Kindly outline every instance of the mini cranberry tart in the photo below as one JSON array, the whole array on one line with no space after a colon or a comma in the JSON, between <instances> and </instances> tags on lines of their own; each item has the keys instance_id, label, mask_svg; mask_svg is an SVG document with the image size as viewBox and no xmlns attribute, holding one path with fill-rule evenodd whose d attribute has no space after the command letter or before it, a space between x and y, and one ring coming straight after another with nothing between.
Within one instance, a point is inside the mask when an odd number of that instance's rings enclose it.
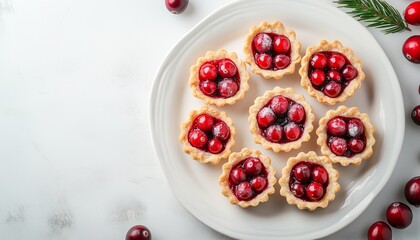
<instances>
[{"instance_id":1,"label":"mini cranberry tart","mask_svg":"<svg viewBox=\"0 0 420 240\"><path fill-rule=\"evenodd\" d=\"M296 35L294 31L285 28L281 22L276 21L272 23L262 22L259 26L255 26L250 29L245 41L244 52L246 57L245 61L251 66L253 72L261 75L265 78L281 79L284 75L293 73L295 70L295 65L300 62L301 58L299 52L302 44L296 40Z\"/></svg>"},{"instance_id":2,"label":"mini cranberry tart","mask_svg":"<svg viewBox=\"0 0 420 240\"><path fill-rule=\"evenodd\" d=\"M300 209L307 209L312 211L319 207L324 208L328 206L329 202L335 199L336 192L340 190L340 186L337 181L339 177L338 171L334 169L330 160L324 156L317 156L315 152L311 151L307 153L300 152L297 157L292 157L288 159L287 164L282 170L282 176L279 180L280 188L280 195L286 197L287 202L292 205L296 205Z\"/></svg>"},{"instance_id":3,"label":"mini cranberry tart","mask_svg":"<svg viewBox=\"0 0 420 240\"><path fill-rule=\"evenodd\" d=\"M183 144L183 148L185 152L191 155L193 159L205 163L218 164L223 159L228 157L231 152L231 148L235 142L234 137L236 131L233 125L233 120L227 116L226 112L222 112L204 105L201 109L192 111L189 116L188 120L181 124L181 134L179 139Z\"/></svg>"},{"instance_id":4,"label":"mini cranberry tart","mask_svg":"<svg viewBox=\"0 0 420 240\"><path fill-rule=\"evenodd\" d=\"M275 193L274 184L276 183L275 170L271 165L271 161L269 157L262 155L260 151L244 148L238 153L232 153L229 157L229 161L222 166L222 174L219 179L219 183L222 189L222 194L228 198L232 204L236 204L244 208L251 206L256 206L261 202L265 202L269 200L269 195Z\"/></svg>"},{"instance_id":5,"label":"mini cranberry tart","mask_svg":"<svg viewBox=\"0 0 420 240\"><path fill-rule=\"evenodd\" d=\"M195 64L190 69L190 75L189 84L193 91L194 96L204 101L204 103L216 105L219 107L229 104L229 105L233 104L244 97L245 92L249 89L248 81L250 77L249 73L246 70L246 64L238 59L236 52L228 52L224 49L221 49L216 52L212 51L208 51L204 57L200 57Z\"/></svg>"},{"instance_id":6,"label":"mini cranberry tart","mask_svg":"<svg viewBox=\"0 0 420 240\"><path fill-rule=\"evenodd\" d=\"M354 95L355 91L361 87L361 83L364 79L365 75L361 67L361 61L355 57L352 50L343 46L341 42L337 40L330 42L322 40L319 45L309 47L306 51L306 53L301 62L301 67L299 71L301 78L301 85L308 90L308 92L311 96L316 98L318 101L327 105L333 105L338 102L342 102Z\"/></svg>"},{"instance_id":7,"label":"mini cranberry tart","mask_svg":"<svg viewBox=\"0 0 420 240\"><path fill-rule=\"evenodd\" d=\"M316 118L312 112L312 107L308 104L303 96L297 94L290 88L285 89L277 87L272 90L265 92L262 96L257 98L249 110L250 115L248 120L250 124L250 130L254 137L254 142L261 144L266 149L271 149L275 152L283 151L286 152L300 147L302 143L310 139L310 133L313 129L312 121Z\"/></svg>"},{"instance_id":8,"label":"mini cranberry tart","mask_svg":"<svg viewBox=\"0 0 420 240\"><path fill-rule=\"evenodd\" d=\"M350 164L359 165L362 160L369 158L372 154L375 141L373 134L375 130L367 114L360 113L357 107L348 108L344 106L340 106L337 110L331 110L327 112L325 117L321 118L319 122L319 126L316 132L318 136L317 143L321 148L321 152L329 158L335 163L339 163L344 166L346 166Z\"/></svg>"}]
</instances>

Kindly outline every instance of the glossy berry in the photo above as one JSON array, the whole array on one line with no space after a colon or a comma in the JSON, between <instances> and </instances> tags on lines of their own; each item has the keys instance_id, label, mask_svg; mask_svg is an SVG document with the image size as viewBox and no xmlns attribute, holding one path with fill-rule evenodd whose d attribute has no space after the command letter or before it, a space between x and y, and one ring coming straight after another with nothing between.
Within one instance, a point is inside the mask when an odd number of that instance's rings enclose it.
<instances>
[{"instance_id":1,"label":"glossy berry","mask_svg":"<svg viewBox=\"0 0 420 240\"><path fill-rule=\"evenodd\" d=\"M405 204L401 202L393 202L388 208L386 213L386 217L388 222L392 227L400 229L403 229L407 227L411 224L413 216L412 213L411 209Z\"/></svg>"},{"instance_id":2,"label":"glossy berry","mask_svg":"<svg viewBox=\"0 0 420 240\"><path fill-rule=\"evenodd\" d=\"M219 82L218 86L218 90L221 96L225 98L228 98L234 96L237 92L239 87L237 83L231 79L230 78L226 78Z\"/></svg>"},{"instance_id":3,"label":"glossy berry","mask_svg":"<svg viewBox=\"0 0 420 240\"><path fill-rule=\"evenodd\" d=\"M126 235L126 240L151 240L152 238L150 230L146 227L142 225L136 225L129 229Z\"/></svg>"},{"instance_id":4,"label":"glossy berry","mask_svg":"<svg viewBox=\"0 0 420 240\"><path fill-rule=\"evenodd\" d=\"M205 146L207 144L208 138L206 134L202 131L198 129L194 129L196 130L190 131L188 138L189 143L193 146L197 148L201 148Z\"/></svg>"},{"instance_id":5,"label":"glossy berry","mask_svg":"<svg viewBox=\"0 0 420 240\"><path fill-rule=\"evenodd\" d=\"M325 168L321 166L317 166L312 170L311 177L314 181L319 183L324 184L328 182L328 173Z\"/></svg>"},{"instance_id":6,"label":"glossy berry","mask_svg":"<svg viewBox=\"0 0 420 240\"><path fill-rule=\"evenodd\" d=\"M371 225L371 226L368 231L367 236L368 236L368 240L391 240L392 238L392 231L389 225L386 223L382 221L378 221Z\"/></svg>"},{"instance_id":7,"label":"glossy berry","mask_svg":"<svg viewBox=\"0 0 420 240\"><path fill-rule=\"evenodd\" d=\"M292 122L284 126L285 134L286 138L290 141L294 141L298 139L300 137L301 131L300 127L294 123Z\"/></svg>"},{"instance_id":8,"label":"glossy berry","mask_svg":"<svg viewBox=\"0 0 420 240\"><path fill-rule=\"evenodd\" d=\"M327 58L324 54L320 53L315 53L312 57L310 63L313 68L318 69L322 69L326 67L327 65Z\"/></svg>"},{"instance_id":9,"label":"glossy berry","mask_svg":"<svg viewBox=\"0 0 420 240\"><path fill-rule=\"evenodd\" d=\"M209 80L205 80L200 82L200 89L205 95L210 96L216 92L217 88L217 84L214 82Z\"/></svg>"},{"instance_id":10,"label":"glossy berry","mask_svg":"<svg viewBox=\"0 0 420 240\"><path fill-rule=\"evenodd\" d=\"M412 3L407 6L404 12L404 18L406 22L412 25L420 25L420 1L417 1Z\"/></svg>"},{"instance_id":11,"label":"glossy berry","mask_svg":"<svg viewBox=\"0 0 420 240\"><path fill-rule=\"evenodd\" d=\"M216 79L217 75L217 68L212 64L208 63L201 65L199 72L199 76L200 80L212 80Z\"/></svg>"},{"instance_id":12,"label":"glossy berry","mask_svg":"<svg viewBox=\"0 0 420 240\"><path fill-rule=\"evenodd\" d=\"M258 176L254 178L250 181L250 183L252 187L256 192L260 192L265 189L267 185L267 181L266 178L260 177L262 176Z\"/></svg>"},{"instance_id":13,"label":"glossy berry","mask_svg":"<svg viewBox=\"0 0 420 240\"><path fill-rule=\"evenodd\" d=\"M214 120L212 116L205 114L201 114L203 115L200 115L196 118L197 126L200 130L204 131L208 131L212 129L214 122Z\"/></svg>"},{"instance_id":14,"label":"glossy berry","mask_svg":"<svg viewBox=\"0 0 420 240\"><path fill-rule=\"evenodd\" d=\"M411 113L411 117L414 123L420 126L420 105L417 106L413 109Z\"/></svg>"},{"instance_id":15,"label":"glossy berry","mask_svg":"<svg viewBox=\"0 0 420 240\"><path fill-rule=\"evenodd\" d=\"M306 190L304 185L297 182L293 183L290 187L290 191L294 194L293 195L299 198L303 197L305 195L306 191Z\"/></svg>"},{"instance_id":16,"label":"glossy berry","mask_svg":"<svg viewBox=\"0 0 420 240\"><path fill-rule=\"evenodd\" d=\"M245 171L248 176L254 176L260 174L261 170L262 170L263 166L260 160L256 158L250 157L244 163L244 167Z\"/></svg>"},{"instance_id":17,"label":"glossy berry","mask_svg":"<svg viewBox=\"0 0 420 240\"><path fill-rule=\"evenodd\" d=\"M254 196L252 195L254 194L252 188L251 184L248 182L242 182L236 186L236 190L235 194L238 198L240 200L247 200Z\"/></svg>"},{"instance_id":18,"label":"glossy berry","mask_svg":"<svg viewBox=\"0 0 420 240\"><path fill-rule=\"evenodd\" d=\"M325 87L324 90L324 94L329 97L334 98L341 94L341 88L342 88L340 84L334 81L330 81Z\"/></svg>"},{"instance_id":19,"label":"glossy berry","mask_svg":"<svg viewBox=\"0 0 420 240\"><path fill-rule=\"evenodd\" d=\"M274 37L273 46L274 51L279 54L285 54L285 53L289 52L291 46L290 42L288 38L282 35L281 35Z\"/></svg>"},{"instance_id":20,"label":"glossy berry","mask_svg":"<svg viewBox=\"0 0 420 240\"><path fill-rule=\"evenodd\" d=\"M361 136L364 132L364 126L361 120L356 118L349 120L347 124L348 134L352 137L357 137Z\"/></svg>"},{"instance_id":21,"label":"glossy berry","mask_svg":"<svg viewBox=\"0 0 420 240\"><path fill-rule=\"evenodd\" d=\"M272 125L265 130L265 135L268 140L272 142L278 142L282 139L283 131L282 127L279 125Z\"/></svg>"},{"instance_id":22,"label":"glossy berry","mask_svg":"<svg viewBox=\"0 0 420 240\"><path fill-rule=\"evenodd\" d=\"M311 175L311 171L309 167L304 163L300 163L296 165L293 170L293 177L300 182L303 183L307 182L310 179Z\"/></svg>"},{"instance_id":23,"label":"glossy berry","mask_svg":"<svg viewBox=\"0 0 420 240\"><path fill-rule=\"evenodd\" d=\"M334 136L342 136L346 134L347 130L347 125L345 121L342 119L337 117L330 120L327 125L328 132Z\"/></svg>"},{"instance_id":24,"label":"glossy berry","mask_svg":"<svg viewBox=\"0 0 420 240\"><path fill-rule=\"evenodd\" d=\"M339 70L345 65L346 61L345 57L342 54L338 53L333 53L328 59L328 65L331 69L338 70Z\"/></svg>"},{"instance_id":25,"label":"glossy berry","mask_svg":"<svg viewBox=\"0 0 420 240\"><path fill-rule=\"evenodd\" d=\"M299 123L303 121L305 117L305 111L302 105L298 103L294 103L290 108L288 113L288 117L292 122Z\"/></svg>"},{"instance_id":26,"label":"glossy berry","mask_svg":"<svg viewBox=\"0 0 420 240\"><path fill-rule=\"evenodd\" d=\"M264 107L258 112L257 117L257 121L259 126L264 128L270 126L274 122L276 117L273 111L269 108L268 107Z\"/></svg>"},{"instance_id":27,"label":"glossy berry","mask_svg":"<svg viewBox=\"0 0 420 240\"><path fill-rule=\"evenodd\" d=\"M321 70L317 69L311 73L310 79L313 84L317 86L322 86L320 85L324 84L325 80L326 77L324 72Z\"/></svg>"},{"instance_id":28,"label":"glossy berry","mask_svg":"<svg viewBox=\"0 0 420 240\"><path fill-rule=\"evenodd\" d=\"M219 63L219 67L218 71L221 77L222 76L224 78L229 78L234 76L237 72L237 68L235 64L230 60L224 60Z\"/></svg>"},{"instance_id":29,"label":"glossy berry","mask_svg":"<svg viewBox=\"0 0 420 240\"><path fill-rule=\"evenodd\" d=\"M230 130L228 126L225 122L221 121L216 123L213 128L212 133L215 137L221 140L226 140L229 138L230 134Z\"/></svg>"},{"instance_id":30,"label":"glossy berry","mask_svg":"<svg viewBox=\"0 0 420 240\"><path fill-rule=\"evenodd\" d=\"M419 207L420 205L420 175L409 180L405 186L404 192L406 200L411 204L415 206L415 207Z\"/></svg>"},{"instance_id":31,"label":"glossy berry","mask_svg":"<svg viewBox=\"0 0 420 240\"><path fill-rule=\"evenodd\" d=\"M408 60L414 63L420 63L420 35L415 35L410 37L404 42L403 46L402 51L404 55L407 59Z\"/></svg>"},{"instance_id":32,"label":"glossy berry","mask_svg":"<svg viewBox=\"0 0 420 240\"><path fill-rule=\"evenodd\" d=\"M263 33L258 33L253 40L253 45L256 51L260 53L264 53L270 51L272 48L272 41L271 37L267 34Z\"/></svg>"},{"instance_id":33,"label":"glossy berry","mask_svg":"<svg viewBox=\"0 0 420 240\"><path fill-rule=\"evenodd\" d=\"M341 80L341 76L339 72L334 70L330 70L327 75L328 75L328 78L333 81L337 81L337 82Z\"/></svg>"},{"instance_id":34,"label":"glossy berry","mask_svg":"<svg viewBox=\"0 0 420 240\"><path fill-rule=\"evenodd\" d=\"M348 144L348 148L354 153L359 153L364 149L365 145L365 144L362 140L354 138L353 138L349 140Z\"/></svg>"},{"instance_id":35,"label":"glossy berry","mask_svg":"<svg viewBox=\"0 0 420 240\"><path fill-rule=\"evenodd\" d=\"M274 66L278 69L283 69L290 65L291 60L289 56L283 54L279 54L274 57L273 62Z\"/></svg>"},{"instance_id":36,"label":"glossy berry","mask_svg":"<svg viewBox=\"0 0 420 240\"><path fill-rule=\"evenodd\" d=\"M289 104L288 100L285 97L281 96L278 95L278 96L273 97L270 104L270 108L271 108L273 112L279 115L281 115L287 112Z\"/></svg>"},{"instance_id":37,"label":"glossy berry","mask_svg":"<svg viewBox=\"0 0 420 240\"><path fill-rule=\"evenodd\" d=\"M311 182L306 188L306 194L308 198L314 201L316 201L320 199L324 194L324 189L322 185L320 183L316 182Z\"/></svg>"},{"instance_id":38,"label":"glossy berry","mask_svg":"<svg viewBox=\"0 0 420 240\"><path fill-rule=\"evenodd\" d=\"M341 156L343 156L347 150L347 143L345 139L337 137L334 137L331 142L330 144L330 148L332 152L336 155Z\"/></svg>"},{"instance_id":39,"label":"glossy berry","mask_svg":"<svg viewBox=\"0 0 420 240\"><path fill-rule=\"evenodd\" d=\"M246 174L244 169L242 168L234 168L230 173L230 179L234 184L238 184L246 180Z\"/></svg>"},{"instance_id":40,"label":"glossy berry","mask_svg":"<svg viewBox=\"0 0 420 240\"><path fill-rule=\"evenodd\" d=\"M208 145L207 147L209 151L210 152L214 154L216 154L220 153L223 149L223 144L220 140L216 139L210 139L212 140L208 141Z\"/></svg>"},{"instance_id":41,"label":"glossy berry","mask_svg":"<svg viewBox=\"0 0 420 240\"><path fill-rule=\"evenodd\" d=\"M175 14L179 14L183 12L187 7L189 2L189 0L165 0L165 4L167 9L171 12Z\"/></svg>"},{"instance_id":42,"label":"glossy berry","mask_svg":"<svg viewBox=\"0 0 420 240\"><path fill-rule=\"evenodd\" d=\"M358 72L356 68L354 66L350 65L345 65L343 69L342 70L342 75L345 80L350 81L354 79L358 74Z\"/></svg>"},{"instance_id":43,"label":"glossy berry","mask_svg":"<svg viewBox=\"0 0 420 240\"><path fill-rule=\"evenodd\" d=\"M256 59L256 62L259 67L263 69L270 69L272 66L272 59L271 55L263 53L261 54L259 54Z\"/></svg>"}]
</instances>

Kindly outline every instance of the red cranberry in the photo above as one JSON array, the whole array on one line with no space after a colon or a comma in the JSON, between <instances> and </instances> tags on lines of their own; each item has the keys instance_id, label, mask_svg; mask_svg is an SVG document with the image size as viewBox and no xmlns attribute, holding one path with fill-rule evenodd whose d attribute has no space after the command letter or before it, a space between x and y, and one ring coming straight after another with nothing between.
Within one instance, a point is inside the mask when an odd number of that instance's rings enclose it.
<instances>
[{"instance_id":1,"label":"red cranberry","mask_svg":"<svg viewBox=\"0 0 420 240\"><path fill-rule=\"evenodd\" d=\"M290 108L288 114L288 118L292 121L296 123L299 123L303 121L305 117L305 111L302 105L298 103L294 103Z\"/></svg>"},{"instance_id":2,"label":"red cranberry","mask_svg":"<svg viewBox=\"0 0 420 240\"><path fill-rule=\"evenodd\" d=\"M264 107L258 112L257 117L257 121L259 126L264 128L269 126L273 124L271 123L274 123L275 119L275 115L273 111L269 108L268 107Z\"/></svg>"},{"instance_id":3,"label":"red cranberry","mask_svg":"<svg viewBox=\"0 0 420 240\"><path fill-rule=\"evenodd\" d=\"M340 73L339 72L334 70L330 70L328 73L328 76L330 80L336 81L340 81L341 79Z\"/></svg>"},{"instance_id":4,"label":"red cranberry","mask_svg":"<svg viewBox=\"0 0 420 240\"><path fill-rule=\"evenodd\" d=\"M290 189L294 196L295 196L299 198L303 197L305 194L306 190L304 185L297 182L293 183L290 187Z\"/></svg>"},{"instance_id":5,"label":"red cranberry","mask_svg":"<svg viewBox=\"0 0 420 240\"><path fill-rule=\"evenodd\" d=\"M334 136L343 136L346 134L347 130L347 126L344 120L338 117L337 117L330 120L327 125L328 132Z\"/></svg>"},{"instance_id":6,"label":"red cranberry","mask_svg":"<svg viewBox=\"0 0 420 240\"><path fill-rule=\"evenodd\" d=\"M272 125L265 130L265 134L267 139L272 142L279 142L282 138L283 131L281 126L279 125Z\"/></svg>"},{"instance_id":7,"label":"red cranberry","mask_svg":"<svg viewBox=\"0 0 420 240\"><path fill-rule=\"evenodd\" d=\"M327 183L328 179L328 173L325 168L321 166L316 166L312 171L311 176L314 181L320 183L320 184L324 184Z\"/></svg>"},{"instance_id":8,"label":"red cranberry","mask_svg":"<svg viewBox=\"0 0 420 240\"><path fill-rule=\"evenodd\" d=\"M221 121L214 124L214 126L212 132L215 137L221 140L226 140L229 138L230 134L230 130L228 126L225 122Z\"/></svg>"},{"instance_id":9,"label":"red cranberry","mask_svg":"<svg viewBox=\"0 0 420 240\"><path fill-rule=\"evenodd\" d=\"M217 139L212 139L208 142L208 146L207 147L209 151L210 152L214 154L220 153L222 151L223 147L223 145L221 141Z\"/></svg>"},{"instance_id":10,"label":"red cranberry","mask_svg":"<svg viewBox=\"0 0 420 240\"><path fill-rule=\"evenodd\" d=\"M187 7L189 2L189 0L165 0L166 8L171 12L175 14L179 14L183 12Z\"/></svg>"},{"instance_id":11,"label":"red cranberry","mask_svg":"<svg viewBox=\"0 0 420 240\"><path fill-rule=\"evenodd\" d=\"M261 171L263 167L263 166L260 160L256 158L252 157L249 157L244 163L244 167L245 171L248 176L253 176L258 175Z\"/></svg>"},{"instance_id":12,"label":"red cranberry","mask_svg":"<svg viewBox=\"0 0 420 240\"><path fill-rule=\"evenodd\" d=\"M404 18L406 22L412 25L420 25L420 1L417 1L412 3L407 6L404 12Z\"/></svg>"},{"instance_id":13,"label":"red cranberry","mask_svg":"<svg viewBox=\"0 0 420 240\"><path fill-rule=\"evenodd\" d=\"M208 63L201 65L199 72L199 76L200 80L212 80L216 79L217 75L217 68L212 64Z\"/></svg>"},{"instance_id":14,"label":"red cranberry","mask_svg":"<svg viewBox=\"0 0 420 240\"><path fill-rule=\"evenodd\" d=\"M321 86L325 81L325 74L322 70L316 69L317 70L313 71L310 77L312 83L317 86Z\"/></svg>"},{"instance_id":15,"label":"red cranberry","mask_svg":"<svg viewBox=\"0 0 420 240\"><path fill-rule=\"evenodd\" d=\"M219 67L218 71L220 75L224 78L228 78L232 77L236 74L237 70L235 63L230 60L224 60L219 63Z\"/></svg>"},{"instance_id":16,"label":"red cranberry","mask_svg":"<svg viewBox=\"0 0 420 240\"><path fill-rule=\"evenodd\" d=\"M404 191L406 200L411 204L417 207L419 207L420 205L420 175L409 180L405 186L405 190Z\"/></svg>"},{"instance_id":17,"label":"red cranberry","mask_svg":"<svg viewBox=\"0 0 420 240\"><path fill-rule=\"evenodd\" d=\"M344 155L347 150L347 143L345 139L337 137L334 137L330 144L330 148L332 152L336 155L340 156Z\"/></svg>"},{"instance_id":18,"label":"red cranberry","mask_svg":"<svg viewBox=\"0 0 420 240\"><path fill-rule=\"evenodd\" d=\"M324 191L323 187L320 183L316 182L311 182L306 188L306 194L308 198L314 201L316 201L320 199L324 195Z\"/></svg>"},{"instance_id":19,"label":"red cranberry","mask_svg":"<svg viewBox=\"0 0 420 240\"><path fill-rule=\"evenodd\" d=\"M203 131L208 131L212 129L214 122L214 121L213 117L207 114L202 114L197 117L197 127Z\"/></svg>"},{"instance_id":20,"label":"red cranberry","mask_svg":"<svg viewBox=\"0 0 420 240\"><path fill-rule=\"evenodd\" d=\"M256 192L260 192L264 190L266 188L267 184L267 180L264 178L260 176L258 176L254 178L250 181L250 183L252 187Z\"/></svg>"},{"instance_id":21,"label":"red cranberry","mask_svg":"<svg viewBox=\"0 0 420 240\"><path fill-rule=\"evenodd\" d=\"M310 63L313 68L320 69L324 69L327 65L327 57L322 53L315 53L312 57Z\"/></svg>"},{"instance_id":22,"label":"red cranberry","mask_svg":"<svg viewBox=\"0 0 420 240\"><path fill-rule=\"evenodd\" d=\"M293 175L295 179L302 183L304 183L308 181L310 179L311 175L311 171L309 167L309 166L304 163L298 163L294 168Z\"/></svg>"},{"instance_id":23,"label":"red cranberry","mask_svg":"<svg viewBox=\"0 0 420 240\"><path fill-rule=\"evenodd\" d=\"M236 167L238 168L234 168L230 173L230 180L236 185L240 183L245 181L246 179L246 174L244 169L242 168Z\"/></svg>"},{"instance_id":24,"label":"red cranberry","mask_svg":"<svg viewBox=\"0 0 420 240\"><path fill-rule=\"evenodd\" d=\"M256 62L259 67L263 69L268 69L272 67L272 59L271 55L263 53L262 54L258 54L257 57Z\"/></svg>"},{"instance_id":25,"label":"red cranberry","mask_svg":"<svg viewBox=\"0 0 420 240\"><path fill-rule=\"evenodd\" d=\"M338 53L334 53L329 57L328 62L328 66L332 69L339 70L345 65L346 61L345 57L342 54Z\"/></svg>"},{"instance_id":26,"label":"red cranberry","mask_svg":"<svg viewBox=\"0 0 420 240\"><path fill-rule=\"evenodd\" d=\"M356 68L354 66L350 65L345 65L342 71L343 78L348 81L350 81L352 80L357 76L358 72Z\"/></svg>"},{"instance_id":27,"label":"red cranberry","mask_svg":"<svg viewBox=\"0 0 420 240\"><path fill-rule=\"evenodd\" d=\"M411 117L414 123L420 126L420 105L417 106L412 110Z\"/></svg>"},{"instance_id":28,"label":"red cranberry","mask_svg":"<svg viewBox=\"0 0 420 240\"><path fill-rule=\"evenodd\" d=\"M334 81L330 81L325 87L324 90L324 94L328 96L329 97L333 98L339 96L341 92L341 85L338 83Z\"/></svg>"},{"instance_id":29,"label":"red cranberry","mask_svg":"<svg viewBox=\"0 0 420 240\"><path fill-rule=\"evenodd\" d=\"M217 86L215 82L209 80L205 80L200 83L200 89L205 95L210 96L216 92L217 88Z\"/></svg>"},{"instance_id":30,"label":"red cranberry","mask_svg":"<svg viewBox=\"0 0 420 240\"><path fill-rule=\"evenodd\" d=\"M207 143L208 139L207 135L202 131L198 129L195 129L189 133L188 140L189 142L193 147L200 148L204 147Z\"/></svg>"},{"instance_id":31,"label":"red cranberry","mask_svg":"<svg viewBox=\"0 0 420 240\"><path fill-rule=\"evenodd\" d=\"M371 225L371 226L368 231L368 240L391 240L392 238L392 231L389 225L386 223L382 221L378 221Z\"/></svg>"},{"instance_id":32,"label":"red cranberry","mask_svg":"<svg viewBox=\"0 0 420 240\"><path fill-rule=\"evenodd\" d=\"M281 115L287 112L289 103L287 99L285 97L281 96L276 96L274 97L273 97L270 104L270 108L271 108L273 112L279 115Z\"/></svg>"},{"instance_id":33,"label":"red cranberry","mask_svg":"<svg viewBox=\"0 0 420 240\"><path fill-rule=\"evenodd\" d=\"M401 202L393 202L388 208L386 213L386 217L388 222L392 227L400 229L403 229L407 227L411 224L413 216L412 213L411 209L405 204Z\"/></svg>"},{"instance_id":34,"label":"red cranberry","mask_svg":"<svg viewBox=\"0 0 420 240\"><path fill-rule=\"evenodd\" d=\"M231 79L227 78L226 78L219 82L218 87L219 92L222 97L228 98L234 96L237 92L239 87L237 83Z\"/></svg>"},{"instance_id":35,"label":"red cranberry","mask_svg":"<svg viewBox=\"0 0 420 240\"><path fill-rule=\"evenodd\" d=\"M286 137L289 141L293 141L297 140L300 136L301 132L301 130L298 125L294 124L296 123L291 122L284 126L285 133Z\"/></svg>"},{"instance_id":36,"label":"red cranberry","mask_svg":"<svg viewBox=\"0 0 420 240\"><path fill-rule=\"evenodd\" d=\"M364 132L364 126L361 120L356 118L348 121L347 125L348 133L351 137L357 137L361 136Z\"/></svg>"},{"instance_id":37,"label":"red cranberry","mask_svg":"<svg viewBox=\"0 0 420 240\"><path fill-rule=\"evenodd\" d=\"M275 56L273 62L274 62L274 66L278 69L283 69L290 65L291 60L289 56L281 54Z\"/></svg>"},{"instance_id":38,"label":"red cranberry","mask_svg":"<svg viewBox=\"0 0 420 240\"><path fill-rule=\"evenodd\" d=\"M274 46L274 51L279 54L285 54L290 51L291 44L289 40L286 36L282 35L274 37L273 48Z\"/></svg>"},{"instance_id":39,"label":"red cranberry","mask_svg":"<svg viewBox=\"0 0 420 240\"><path fill-rule=\"evenodd\" d=\"M142 225L135 225L129 229L126 235L126 240L151 240L152 238L150 230L146 227Z\"/></svg>"},{"instance_id":40,"label":"red cranberry","mask_svg":"<svg viewBox=\"0 0 420 240\"><path fill-rule=\"evenodd\" d=\"M264 53L270 51L272 48L272 40L270 36L268 34L264 33L260 33L256 35L253 40L253 44L256 51L260 53Z\"/></svg>"},{"instance_id":41,"label":"red cranberry","mask_svg":"<svg viewBox=\"0 0 420 240\"><path fill-rule=\"evenodd\" d=\"M353 138L351 139L350 139L348 143L348 147L351 151L355 153L359 153L364 149L365 145L363 141L359 139Z\"/></svg>"},{"instance_id":42,"label":"red cranberry","mask_svg":"<svg viewBox=\"0 0 420 240\"><path fill-rule=\"evenodd\" d=\"M237 185L235 194L239 200L247 200L253 197L253 192L251 184L248 182L242 182L238 185Z\"/></svg>"},{"instance_id":43,"label":"red cranberry","mask_svg":"<svg viewBox=\"0 0 420 240\"><path fill-rule=\"evenodd\" d=\"M420 63L420 35L415 35L410 37L404 42L403 46L402 51L404 55L407 59L408 60L414 63Z\"/></svg>"}]
</instances>

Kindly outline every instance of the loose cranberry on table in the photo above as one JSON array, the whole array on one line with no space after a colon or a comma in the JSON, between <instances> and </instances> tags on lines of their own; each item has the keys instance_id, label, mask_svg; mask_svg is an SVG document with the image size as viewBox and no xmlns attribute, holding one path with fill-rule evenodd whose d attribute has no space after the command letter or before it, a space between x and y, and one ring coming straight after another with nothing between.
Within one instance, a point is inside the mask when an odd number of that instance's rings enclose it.
<instances>
[{"instance_id":1,"label":"loose cranberry on table","mask_svg":"<svg viewBox=\"0 0 420 240\"><path fill-rule=\"evenodd\" d=\"M183 12L187 7L189 2L189 0L165 0L165 4L167 9L171 12L175 14L179 14Z\"/></svg>"},{"instance_id":2,"label":"loose cranberry on table","mask_svg":"<svg viewBox=\"0 0 420 240\"><path fill-rule=\"evenodd\" d=\"M420 1L417 1L412 3L407 6L404 12L404 18L407 23L414 25L420 25Z\"/></svg>"},{"instance_id":3,"label":"loose cranberry on table","mask_svg":"<svg viewBox=\"0 0 420 240\"><path fill-rule=\"evenodd\" d=\"M414 63L420 63L420 35L415 35L410 37L404 42L403 46L402 51L404 55L407 59L408 60Z\"/></svg>"},{"instance_id":4,"label":"loose cranberry on table","mask_svg":"<svg viewBox=\"0 0 420 240\"><path fill-rule=\"evenodd\" d=\"M411 117L414 123L420 126L420 105L417 106L413 109L411 113Z\"/></svg>"},{"instance_id":5,"label":"loose cranberry on table","mask_svg":"<svg viewBox=\"0 0 420 240\"><path fill-rule=\"evenodd\" d=\"M388 208L386 213L386 217L388 222L391 226L395 228L402 229L406 228L411 224L413 217L413 215L411 209L405 204L401 202L393 202Z\"/></svg>"},{"instance_id":6,"label":"loose cranberry on table","mask_svg":"<svg viewBox=\"0 0 420 240\"><path fill-rule=\"evenodd\" d=\"M420 205L420 175L409 180L406 185L404 191L405 197L408 202L416 207L419 207Z\"/></svg>"},{"instance_id":7,"label":"loose cranberry on table","mask_svg":"<svg viewBox=\"0 0 420 240\"><path fill-rule=\"evenodd\" d=\"M371 225L371 227L369 228L367 236L368 236L368 240L391 240L392 238L392 231L389 225L386 223L382 221L378 221Z\"/></svg>"},{"instance_id":8,"label":"loose cranberry on table","mask_svg":"<svg viewBox=\"0 0 420 240\"><path fill-rule=\"evenodd\" d=\"M152 238L150 230L146 227L142 225L136 225L129 229L126 235L126 240L151 240Z\"/></svg>"}]
</instances>

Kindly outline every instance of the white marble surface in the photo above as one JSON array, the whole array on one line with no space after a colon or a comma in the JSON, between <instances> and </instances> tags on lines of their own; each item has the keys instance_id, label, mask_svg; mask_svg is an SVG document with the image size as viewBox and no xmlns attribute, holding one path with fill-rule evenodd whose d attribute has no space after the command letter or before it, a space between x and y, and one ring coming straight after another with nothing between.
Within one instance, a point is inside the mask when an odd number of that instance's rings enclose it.
<instances>
[{"instance_id":1,"label":"white marble surface","mask_svg":"<svg viewBox=\"0 0 420 240\"><path fill-rule=\"evenodd\" d=\"M127 230L134 224L144 224L150 228L154 239L230 239L199 222L180 205L172 194L152 148L149 126L149 97L154 75L159 65L171 48L185 33L206 16L230 0L191 0L187 11L180 15L173 15L166 10L163 0L0 0L0 190L0 239L123 239ZM345 228L326 238L331 239L363 239L370 224L379 219L384 220L386 207L393 201L405 201L402 192L405 182L412 177L420 174L420 129L407 117L404 143L398 164L388 184L362 215ZM377 30L370 30L385 51L396 71L401 85L407 116L413 107L420 104L418 92L420 65L409 63L401 53L402 43L411 35L420 33L420 27L413 27L413 31L385 36ZM413 209L414 216L413 225L404 230L393 230L394 239L416 239L420 234L420 209ZM410 1L389 0L401 12Z\"/></svg>"}]
</instances>

